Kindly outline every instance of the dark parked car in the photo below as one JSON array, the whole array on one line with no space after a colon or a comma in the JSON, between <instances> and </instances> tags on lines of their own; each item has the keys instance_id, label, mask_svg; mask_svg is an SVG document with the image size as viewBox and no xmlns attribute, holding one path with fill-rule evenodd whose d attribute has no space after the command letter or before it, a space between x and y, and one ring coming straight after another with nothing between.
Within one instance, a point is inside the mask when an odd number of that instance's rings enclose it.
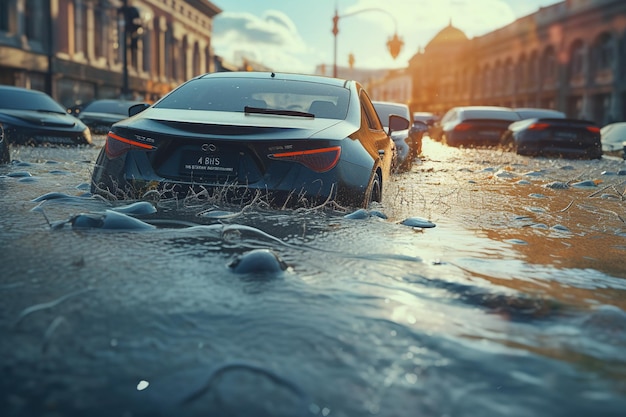
<instances>
[{"instance_id":1,"label":"dark parked car","mask_svg":"<svg viewBox=\"0 0 626 417\"><path fill-rule=\"evenodd\" d=\"M618 156L626 159L626 122L615 122L617 123L606 124L600 131L603 154L607 155Z\"/></svg>"},{"instance_id":2,"label":"dark parked car","mask_svg":"<svg viewBox=\"0 0 626 417\"><path fill-rule=\"evenodd\" d=\"M494 106L467 106L451 108L431 130L431 138L442 142L450 146L463 147L472 147L476 146L491 147L499 145L501 136L512 122L520 120L520 116L510 108Z\"/></svg>"},{"instance_id":3,"label":"dark parked car","mask_svg":"<svg viewBox=\"0 0 626 417\"><path fill-rule=\"evenodd\" d=\"M89 127L92 133L107 133L113 124L128 117L129 108L137 104L141 104L144 102L119 99L99 99L91 102L84 107L78 114L78 118Z\"/></svg>"},{"instance_id":4,"label":"dark parked car","mask_svg":"<svg viewBox=\"0 0 626 417\"><path fill-rule=\"evenodd\" d=\"M396 115L405 118L410 125L410 112L409 108L406 104L383 101L372 101L381 122L393 140L396 146L397 158L397 171L407 171L411 169L414 160L421 151L421 145L423 132L415 129L410 126L403 130L389 131L390 115Z\"/></svg>"},{"instance_id":5,"label":"dark parked car","mask_svg":"<svg viewBox=\"0 0 626 417\"><path fill-rule=\"evenodd\" d=\"M3 125L0 122L0 164L5 164L10 162L10 146L5 138Z\"/></svg>"},{"instance_id":6,"label":"dark parked car","mask_svg":"<svg viewBox=\"0 0 626 417\"><path fill-rule=\"evenodd\" d=\"M587 158L594 159L602 157L602 149L600 135L600 128L591 121L565 118L565 113L547 109L527 109L522 114L523 120L512 123L501 137L501 144L504 149L512 150L521 155L536 156L550 156L576 158Z\"/></svg>"},{"instance_id":7,"label":"dark parked car","mask_svg":"<svg viewBox=\"0 0 626 417\"><path fill-rule=\"evenodd\" d=\"M25 145L40 145L44 144L63 145L80 145L91 144L91 132L85 124L75 117L67 113L65 109L51 97L43 92L12 86L0 86L0 122L4 128L4 138L10 143Z\"/></svg>"},{"instance_id":8,"label":"dark parked car","mask_svg":"<svg viewBox=\"0 0 626 417\"><path fill-rule=\"evenodd\" d=\"M427 125L427 126L431 126L435 124L435 122L439 119L437 115L431 112L413 112L413 121L416 122L421 122Z\"/></svg>"},{"instance_id":9,"label":"dark parked car","mask_svg":"<svg viewBox=\"0 0 626 417\"><path fill-rule=\"evenodd\" d=\"M358 82L318 76L259 72L221 72L198 76L184 83L150 106L139 105L131 108L131 114L144 110L113 125L95 164L91 191L112 198L135 198L150 190L156 190L164 198L183 198L188 196L238 204L259 198L274 206L308 206L333 201L344 207L351 206L367 207L371 201L379 201L390 175L393 156L392 142L381 124L366 92ZM397 116L391 120L392 130L406 129L409 122Z\"/></svg>"}]
</instances>

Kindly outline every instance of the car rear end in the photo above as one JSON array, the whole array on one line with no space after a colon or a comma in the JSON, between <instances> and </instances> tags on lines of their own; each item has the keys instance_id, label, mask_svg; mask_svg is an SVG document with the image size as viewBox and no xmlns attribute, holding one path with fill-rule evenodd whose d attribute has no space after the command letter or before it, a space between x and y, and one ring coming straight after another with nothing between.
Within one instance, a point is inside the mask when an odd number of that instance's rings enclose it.
<instances>
[{"instance_id":1,"label":"car rear end","mask_svg":"<svg viewBox=\"0 0 626 417\"><path fill-rule=\"evenodd\" d=\"M575 158L596 159L602 157L602 149L600 128L591 121L558 118L554 119L535 119L524 129L520 131L515 141L518 155L534 155L557 156Z\"/></svg>"},{"instance_id":2,"label":"car rear end","mask_svg":"<svg viewBox=\"0 0 626 417\"><path fill-rule=\"evenodd\" d=\"M117 198L138 198L148 191L156 190L162 198L179 198L198 197L218 202L245 203L259 197L267 200L274 205L302 205L323 203L328 197L352 204L362 204L358 201L368 184L361 178L369 178L370 170L364 160L369 157L356 141L348 139L346 134L349 130L337 120L320 119L310 121L313 130L303 130L291 119L281 126L263 125L264 116L255 116L258 126L233 124L211 125L170 120L141 120L138 126L131 128L118 124L109 133L105 146L99 156L93 174L94 192L105 194L109 193ZM325 130L326 134L317 138L311 136L312 131Z\"/></svg>"}]
</instances>

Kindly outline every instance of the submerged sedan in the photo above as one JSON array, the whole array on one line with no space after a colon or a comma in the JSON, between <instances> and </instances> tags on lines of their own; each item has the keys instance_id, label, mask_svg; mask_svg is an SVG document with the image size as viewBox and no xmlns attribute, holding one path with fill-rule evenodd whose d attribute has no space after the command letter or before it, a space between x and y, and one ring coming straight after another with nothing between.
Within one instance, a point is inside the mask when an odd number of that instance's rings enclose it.
<instances>
[{"instance_id":1,"label":"submerged sedan","mask_svg":"<svg viewBox=\"0 0 626 417\"><path fill-rule=\"evenodd\" d=\"M402 172L410 170L414 160L421 151L422 132L409 128L401 130L389 131L390 115L397 115L409 120L410 116L410 112L409 108L406 104L382 101L372 101L374 106L384 127L388 132L395 144L397 154L396 171Z\"/></svg>"},{"instance_id":2,"label":"submerged sedan","mask_svg":"<svg viewBox=\"0 0 626 417\"><path fill-rule=\"evenodd\" d=\"M461 147L490 147L499 146L501 136L511 123L520 120L520 116L510 108L494 106L465 106L450 109L431 130L431 137L450 146Z\"/></svg>"},{"instance_id":3,"label":"submerged sedan","mask_svg":"<svg viewBox=\"0 0 626 417\"><path fill-rule=\"evenodd\" d=\"M563 113L547 109L525 109L532 116L511 124L501 137L501 144L504 149L515 151L518 155L537 156L553 156L557 157L595 159L601 158L602 152L600 129L595 123L585 120L566 118Z\"/></svg>"},{"instance_id":4,"label":"submerged sedan","mask_svg":"<svg viewBox=\"0 0 626 417\"><path fill-rule=\"evenodd\" d=\"M91 133L87 126L77 118L67 113L65 109L51 97L43 92L19 87L0 85L0 122L4 129L4 137L8 142L23 145L86 145L92 142Z\"/></svg>"},{"instance_id":5,"label":"submerged sedan","mask_svg":"<svg viewBox=\"0 0 626 417\"><path fill-rule=\"evenodd\" d=\"M92 180L92 192L111 198L138 198L148 191L157 192L163 198L204 198L211 201L243 204L261 198L272 206L314 206L331 202L344 206L367 207L371 201L381 201L384 186L389 178L393 159L392 141L384 130L364 89L358 82L318 76L259 72L208 73L187 81L151 106L137 106L131 109L131 117L113 125L95 165ZM406 129L409 122L396 116L391 120L392 130Z\"/></svg>"},{"instance_id":6,"label":"submerged sedan","mask_svg":"<svg viewBox=\"0 0 626 417\"><path fill-rule=\"evenodd\" d=\"M606 155L619 156L626 160L626 122L609 123L600 129L603 154Z\"/></svg>"},{"instance_id":7,"label":"submerged sedan","mask_svg":"<svg viewBox=\"0 0 626 417\"><path fill-rule=\"evenodd\" d=\"M119 99L99 99L91 102L84 107L80 112L77 117L90 128L92 133L107 133L113 124L128 117L129 108L135 105L144 103L140 101L136 101Z\"/></svg>"}]
</instances>

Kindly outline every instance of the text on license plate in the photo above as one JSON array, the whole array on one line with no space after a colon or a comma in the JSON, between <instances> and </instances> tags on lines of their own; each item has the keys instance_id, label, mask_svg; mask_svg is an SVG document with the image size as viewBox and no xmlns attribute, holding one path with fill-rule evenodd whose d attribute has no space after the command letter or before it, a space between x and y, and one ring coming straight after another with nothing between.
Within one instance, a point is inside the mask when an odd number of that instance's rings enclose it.
<instances>
[{"instance_id":1,"label":"text on license plate","mask_svg":"<svg viewBox=\"0 0 626 417\"><path fill-rule=\"evenodd\" d=\"M181 167L181 170L187 172L191 172L213 174L223 174L230 175L235 174L236 158L231 155L213 155L209 156L205 155L199 155L196 153L188 153L184 155Z\"/></svg>"}]
</instances>

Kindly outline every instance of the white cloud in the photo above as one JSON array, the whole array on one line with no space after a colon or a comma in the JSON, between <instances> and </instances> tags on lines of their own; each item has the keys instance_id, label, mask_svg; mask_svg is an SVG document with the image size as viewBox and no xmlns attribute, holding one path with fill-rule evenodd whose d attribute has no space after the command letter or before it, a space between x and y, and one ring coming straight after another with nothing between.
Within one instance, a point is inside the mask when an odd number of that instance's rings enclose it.
<instances>
[{"instance_id":1,"label":"white cloud","mask_svg":"<svg viewBox=\"0 0 626 417\"><path fill-rule=\"evenodd\" d=\"M308 47L298 32L297 27L291 19L281 11L269 10L260 17L247 13L235 13L223 12L214 20L213 37L213 45L216 53L235 65L239 65L246 59L258 62L273 69L297 72L312 71L310 62L303 61L302 56L307 53Z\"/></svg>"}]
</instances>

